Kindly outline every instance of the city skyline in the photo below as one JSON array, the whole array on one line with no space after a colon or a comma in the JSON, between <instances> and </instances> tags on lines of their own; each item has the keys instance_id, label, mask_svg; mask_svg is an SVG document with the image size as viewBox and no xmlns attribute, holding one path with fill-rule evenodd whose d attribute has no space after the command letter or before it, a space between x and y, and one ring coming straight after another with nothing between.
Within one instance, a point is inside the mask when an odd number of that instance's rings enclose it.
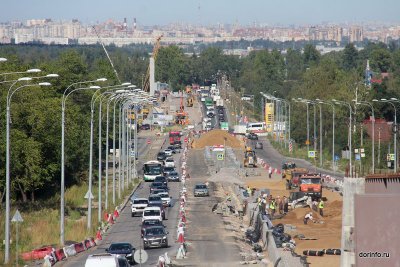
<instances>
[{"instance_id":1,"label":"city skyline","mask_svg":"<svg viewBox=\"0 0 400 267\"><path fill-rule=\"evenodd\" d=\"M110 6L110 1L100 0L88 0L82 1L72 0L68 1L54 0L21 0L4 2L0 11L0 22L15 21L23 21L31 19L42 19L47 18L55 20L66 20L77 19L86 24L93 24L110 19L119 20L126 18L131 22L135 18L140 25L165 25L173 23L188 23L196 25L235 24L247 24L296 25L318 24L327 22L338 23L362 23L374 21L381 22L399 22L398 10L400 10L400 2L393 0L388 0L382 5L377 6L375 1L369 0L362 0L348 1L342 0L332 1L310 0L301 0L293 2L289 0L278 1L260 0L241 1L223 0L214 1L210 0L187 0L183 1L175 0L166 1L150 0L134 2L127 0L114 0Z\"/></svg>"}]
</instances>

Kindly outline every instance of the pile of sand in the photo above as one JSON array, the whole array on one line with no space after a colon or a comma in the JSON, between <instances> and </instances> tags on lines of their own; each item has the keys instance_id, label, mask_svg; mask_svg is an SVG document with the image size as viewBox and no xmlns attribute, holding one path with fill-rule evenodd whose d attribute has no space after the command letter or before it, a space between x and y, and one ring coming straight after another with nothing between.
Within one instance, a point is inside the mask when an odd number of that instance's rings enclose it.
<instances>
[{"instance_id":1,"label":"pile of sand","mask_svg":"<svg viewBox=\"0 0 400 267\"><path fill-rule=\"evenodd\" d=\"M225 143L226 146L234 148L238 148L243 147L242 143L235 137L231 135L227 132L223 130L215 129L204 134L198 139L193 141L193 148L197 148L199 149L203 148L207 146L222 145Z\"/></svg>"}]
</instances>

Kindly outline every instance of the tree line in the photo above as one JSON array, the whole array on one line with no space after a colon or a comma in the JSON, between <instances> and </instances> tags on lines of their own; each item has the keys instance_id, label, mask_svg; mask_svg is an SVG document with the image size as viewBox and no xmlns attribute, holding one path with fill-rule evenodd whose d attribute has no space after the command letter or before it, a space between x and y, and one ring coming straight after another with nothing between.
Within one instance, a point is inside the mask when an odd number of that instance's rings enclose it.
<instances>
[{"instance_id":1,"label":"tree line","mask_svg":"<svg viewBox=\"0 0 400 267\"><path fill-rule=\"evenodd\" d=\"M261 92L272 94L286 99L299 98L329 100L333 98L340 100L350 101L355 98L356 91L360 100L367 100L396 97L400 99L400 48L394 45L368 43L360 52L351 44L347 45L343 51L321 55L311 43L299 49L288 49L283 52L277 49L262 49L251 51L247 57L224 55L222 48L211 46L189 56L179 46L164 46L160 49L156 64L156 80L168 83L173 90L179 90L192 83L202 84L207 80L215 80L223 74L229 77L233 88L239 92L255 95L256 113L261 114ZM20 91L14 95L11 107L11 176L12 196L14 200L33 201L39 196L43 198L51 197L59 191L60 178L61 108L61 96L65 89L74 82L92 80L103 77L108 78L108 84L116 84L117 80L101 46L82 46L2 45L0 49L0 57L6 57L9 61L0 63L0 73L24 71L30 68L40 68L44 74L57 73L60 77L51 81L52 87L44 89L39 87ZM66 186L86 182L88 176L89 140L89 107L92 92L82 91L72 96L67 103L66 112ZM148 64L148 60L152 47L147 45L118 48L114 46L106 47L122 81L141 86ZM11 83L0 83L0 92L0 197L3 202L5 182L5 117L6 95ZM296 105L292 114L292 136L300 145L305 143L305 124L304 106ZM372 84L371 88L364 85L364 76L367 59L376 77L380 77L382 73L387 73L380 84ZM346 110L338 108L338 132L345 132L347 127ZM388 105L380 105L376 112L376 116L392 120L393 112ZM322 137L327 143L331 132L331 125L326 123ZM2 75L0 82L14 80L22 76L10 75ZM370 114L370 110L359 107L365 112L359 113L359 122ZM347 136L341 133L338 137L338 144L345 144ZM323 115L325 121L329 121L331 115L327 110ZM103 150L106 151L104 138Z\"/></svg>"}]
</instances>

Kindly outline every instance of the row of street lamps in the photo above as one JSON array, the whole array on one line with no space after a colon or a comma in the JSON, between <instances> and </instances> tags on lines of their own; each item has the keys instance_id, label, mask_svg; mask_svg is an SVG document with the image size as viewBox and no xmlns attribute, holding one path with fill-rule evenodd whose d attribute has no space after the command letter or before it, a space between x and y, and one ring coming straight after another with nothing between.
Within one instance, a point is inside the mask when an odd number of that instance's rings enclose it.
<instances>
[{"instance_id":1,"label":"row of street lamps","mask_svg":"<svg viewBox=\"0 0 400 267\"><path fill-rule=\"evenodd\" d=\"M335 172L335 165L334 167L335 157L335 105L339 105L349 108L349 114L348 142L349 150L349 168L351 173L352 167L352 123L354 111L351 103L334 99L329 101L318 99L312 100L301 98L293 98L292 101L298 103L302 103L306 104L307 118L307 150L310 151L310 136L309 113L309 105L313 105L314 109L314 150L315 152L317 147L316 138L317 134L316 127L316 105L319 105L320 117L320 130L319 128L320 135L319 139L320 159L320 167L323 163L323 151L322 133L323 129L322 112L322 105L328 105L332 107L332 166ZM288 105L284 107L289 111L288 116L282 116L282 111L280 111L281 107L274 112L278 115L279 130L274 126L273 131L278 130L278 135L282 125L283 122L285 126L285 132L287 128L289 137L288 140L285 134L285 142L291 141L290 133L291 129L290 117L291 117L290 111L291 107L289 101L265 93L261 93L263 97L276 103L283 102ZM394 172L397 172L397 163L398 159L397 146L397 109L395 103L400 103L400 99L392 98L390 99L374 99L371 101L375 102L390 103L394 110L394 155L395 161L394 168ZM375 171L375 110L372 103L365 101L359 101L353 100L355 105L364 105L371 108L372 116L372 170Z\"/></svg>"},{"instance_id":2,"label":"row of street lamps","mask_svg":"<svg viewBox=\"0 0 400 267\"><path fill-rule=\"evenodd\" d=\"M134 88L137 87L126 82L120 85L104 87L97 86L81 87L82 85L108 81L105 77L100 79L77 82L70 85L66 88L62 96L61 107L61 194L60 212L61 214L60 225L60 244L64 246L65 240L65 154L64 148L65 144L65 111L67 98L74 92L82 90L96 90L92 96L91 105L90 156L89 163L88 207L87 228L91 229L92 179L93 135L94 106L97 100L99 101L99 170L99 193L98 220L101 221L102 198L101 194L102 174L101 158L102 118L101 113L103 100L107 99L106 154L106 185L105 208L108 208L108 165L109 146L108 142L109 126L109 106L114 100L113 121L113 186L112 201L115 205L116 196L116 144L115 140L116 134L116 109L118 104L119 114L119 146L120 150L119 163L118 196L121 197L121 186L124 191L124 182L121 183L121 171L123 181L127 172L126 185L131 181L132 175L137 176L136 164L137 146L137 109L139 105L146 104L152 105L158 100L140 89ZM5 264L9 263L10 237L10 115L10 109L12 96L18 91L26 87L43 86L50 86L51 84L47 82L40 82L36 84L26 84L16 88L13 87L20 82L28 82L37 79L58 77L58 74L49 74L44 76L28 77L24 77L14 80L7 80L0 82L0 84L12 82L7 94L6 121L6 201L5 236ZM129 153L128 139L131 143L132 137L132 122L130 114L132 106L134 109L135 118L134 123L134 162L132 167ZM40 69L30 69L26 71L1 73L0 76L20 74L30 74L42 72ZM6 62L8 59L0 57L0 62ZM124 118L129 118L129 132L127 129L128 120Z\"/></svg>"}]
</instances>

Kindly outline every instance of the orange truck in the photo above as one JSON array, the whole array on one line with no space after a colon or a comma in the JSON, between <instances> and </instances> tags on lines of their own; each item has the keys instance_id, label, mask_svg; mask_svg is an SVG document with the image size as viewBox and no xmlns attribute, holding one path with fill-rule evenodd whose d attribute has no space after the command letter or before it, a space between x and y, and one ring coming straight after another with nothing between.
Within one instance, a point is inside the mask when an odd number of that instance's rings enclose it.
<instances>
[{"instance_id":1,"label":"orange truck","mask_svg":"<svg viewBox=\"0 0 400 267\"><path fill-rule=\"evenodd\" d=\"M311 196L314 201L314 199L316 200L322 197L322 182L321 175L319 174L312 174L308 173L308 174L301 175L299 178L299 191L304 193L307 195Z\"/></svg>"}]
</instances>

